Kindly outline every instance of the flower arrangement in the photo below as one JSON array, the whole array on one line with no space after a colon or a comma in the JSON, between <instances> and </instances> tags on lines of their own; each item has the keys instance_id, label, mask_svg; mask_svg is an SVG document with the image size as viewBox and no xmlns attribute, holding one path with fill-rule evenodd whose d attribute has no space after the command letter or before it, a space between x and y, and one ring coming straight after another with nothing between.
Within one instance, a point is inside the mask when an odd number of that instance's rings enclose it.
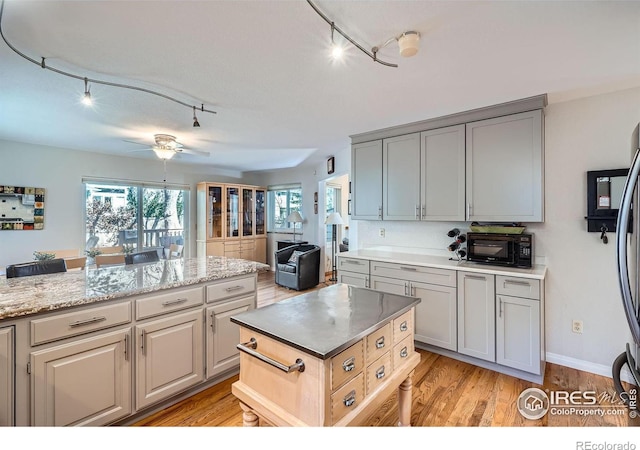
<instances>
[{"instance_id":1,"label":"flower arrangement","mask_svg":"<svg viewBox=\"0 0 640 450\"><path fill-rule=\"evenodd\" d=\"M126 244L126 243L122 245L122 250L125 255L127 255L131 254L135 251L135 247L131 244Z\"/></svg>"},{"instance_id":2,"label":"flower arrangement","mask_svg":"<svg viewBox=\"0 0 640 450\"><path fill-rule=\"evenodd\" d=\"M54 253L50 253L42 252L35 251L33 254L35 260L41 261L50 260L51 260L55 258L55 254Z\"/></svg>"},{"instance_id":3,"label":"flower arrangement","mask_svg":"<svg viewBox=\"0 0 640 450\"><path fill-rule=\"evenodd\" d=\"M94 258L102 253L99 249L95 248L90 248L92 249L85 250L85 254L90 258Z\"/></svg>"}]
</instances>

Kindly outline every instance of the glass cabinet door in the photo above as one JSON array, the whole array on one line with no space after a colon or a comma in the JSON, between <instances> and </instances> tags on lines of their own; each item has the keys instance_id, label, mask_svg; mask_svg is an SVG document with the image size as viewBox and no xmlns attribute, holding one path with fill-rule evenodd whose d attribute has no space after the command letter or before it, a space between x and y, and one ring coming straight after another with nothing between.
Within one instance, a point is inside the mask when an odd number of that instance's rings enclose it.
<instances>
[{"instance_id":1,"label":"glass cabinet door","mask_svg":"<svg viewBox=\"0 0 640 450\"><path fill-rule=\"evenodd\" d=\"M238 187L226 186L227 216L226 237L239 237L240 213L240 196Z\"/></svg>"},{"instance_id":2,"label":"glass cabinet door","mask_svg":"<svg viewBox=\"0 0 640 450\"><path fill-rule=\"evenodd\" d=\"M255 189L255 210L256 234L257 236L264 235L266 230L265 225L265 215L266 193L264 189Z\"/></svg>"},{"instance_id":3,"label":"glass cabinet door","mask_svg":"<svg viewBox=\"0 0 640 450\"><path fill-rule=\"evenodd\" d=\"M208 222L207 239L217 238L222 238L223 219L222 200L222 186L208 186L208 214L209 212Z\"/></svg>"},{"instance_id":4,"label":"glass cabinet door","mask_svg":"<svg viewBox=\"0 0 640 450\"><path fill-rule=\"evenodd\" d=\"M254 210L254 190L251 188L242 188L242 236L252 236L254 231L253 230L253 224L254 220L253 216Z\"/></svg>"}]
</instances>

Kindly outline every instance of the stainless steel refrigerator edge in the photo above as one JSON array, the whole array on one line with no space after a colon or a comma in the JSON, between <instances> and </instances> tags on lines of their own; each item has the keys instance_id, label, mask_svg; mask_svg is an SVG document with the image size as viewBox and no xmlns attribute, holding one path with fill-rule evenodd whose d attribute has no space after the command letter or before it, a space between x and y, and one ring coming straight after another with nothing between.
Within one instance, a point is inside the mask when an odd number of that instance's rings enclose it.
<instances>
[{"instance_id":1,"label":"stainless steel refrigerator edge","mask_svg":"<svg viewBox=\"0 0 640 450\"><path fill-rule=\"evenodd\" d=\"M626 344L626 350L619 355L615 360L612 368L614 385L622 400L635 412L635 394L626 392L621 382L621 371L626 364L637 386L640 379L638 360L640 344L640 321L639 314L640 274L638 270L640 266L640 226L638 212L640 201L638 185L640 170L640 124L632 132L632 161L624 187L616 225L616 237L617 267L619 283L624 311L633 341ZM629 231L630 216L632 229Z\"/></svg>"}]
</instances>

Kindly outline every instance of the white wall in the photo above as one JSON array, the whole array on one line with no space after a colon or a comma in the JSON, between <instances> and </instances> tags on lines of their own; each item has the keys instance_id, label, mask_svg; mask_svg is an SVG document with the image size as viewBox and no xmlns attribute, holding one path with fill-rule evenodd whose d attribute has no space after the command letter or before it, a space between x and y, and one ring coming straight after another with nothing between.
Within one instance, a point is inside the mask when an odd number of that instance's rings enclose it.
<instances>
[{"instance_id":1,"label":"white wall","mask_svg":"<svg viewBox=\"0 0 640 450\"><path fill-rule=\"evenodd\" d=\"M546 283L546 338L549 361L610 375L611 364L630 338L622 308L616 274L614 234L610 234L609 245L601 244L600 233L588 233L585 218L587 212L586 189L586 172L592 170L629 168L631 153L631 133L640 120L640 89L633 89L561 103L551 104L546 108L545 131L546 218L544 224L528 224L527 231L535 233L535 251L539 262L547 262L548 276ZM427 223L372 221L351 221L358 226L358 248L377 246L390 246L407 250L422 249L434 254L450 255L446 248L452 240L445 233L455 226L467 232L469 223ZM570 328L573 319L584 320L584 331L582 335L573 333ZM385 238L378 237L378 230L385 227Z\"/></svg>"},{"instance_id":2,"label":"white wall","mask_svg":"<svg viewBox=\"0 0 640 450\"><path fill-rule=\"evenodd\" d=\"M28 186L45 188L45 217L43 230L0 230L0 269L9 264L32 261L34 251L77 248L80 252L85 246L84 210L85 202L82 180L83 176L161 182L165 179L162 161L109 155L4 141L0 141L0 185ZM196 183L200 181L220 181L239 182L234 173L204 170L196 166L183 165L172 160L167 163L166 182L192 185L190 204L190 247L184 254L195 254L195 239Z\"/></svg>"}]
</instances>

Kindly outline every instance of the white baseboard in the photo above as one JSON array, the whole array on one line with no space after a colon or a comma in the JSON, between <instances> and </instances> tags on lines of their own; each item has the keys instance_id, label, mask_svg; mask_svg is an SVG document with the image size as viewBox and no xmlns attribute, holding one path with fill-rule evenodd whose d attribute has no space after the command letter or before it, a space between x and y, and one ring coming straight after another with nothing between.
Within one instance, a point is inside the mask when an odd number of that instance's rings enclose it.
<instances>
[{"instance_id":1,"label":"white baseboard","mask_svg":"<svg viewBox=\"0 0 640 450\"><path fill-rule=\"evenodd\" d=\"M547 352L546 355L546 361L553 364L556 364L595 374L612 378L612 366L604 365L556 354ZM621 371L621 380L633 384L635 384L633 377L627 368L623 367Z\"/></svg>"}]
</instances>

